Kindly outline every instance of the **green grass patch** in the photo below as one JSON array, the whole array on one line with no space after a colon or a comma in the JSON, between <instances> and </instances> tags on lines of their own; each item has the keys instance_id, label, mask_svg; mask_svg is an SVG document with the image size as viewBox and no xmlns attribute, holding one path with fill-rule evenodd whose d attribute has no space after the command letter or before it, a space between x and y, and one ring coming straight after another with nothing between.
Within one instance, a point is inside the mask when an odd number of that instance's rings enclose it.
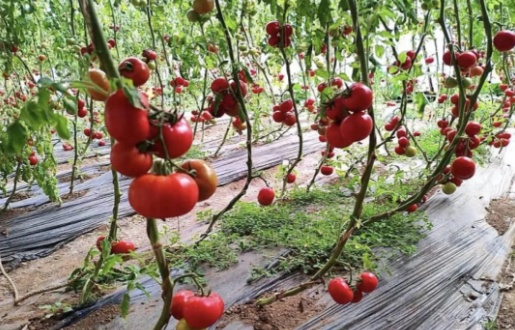
<instances>
[{"instance_id":1,"label":"green grass patch","mask_svg":"<svg viewBox=\"0 0 515 330\"><path fill-rule=\"evenodd\" d=\"M262 207L255 203L240 202L220 220L220 229L213 233L196 248L185 247L176 260L184 258L193 267L206 263L210 266L220 269L225 269L237 262L238 253L249 251L264 251L270 249L285 249L291 252L280 259L275 271L300 271L306 273L313 273L325 263L339 236L348 223L355 199L342 191L340 184L328 187L317 188L308 193L303 189L293 189L286 198L267 207ZM425 221L419 221L424 217L423 213L409 214L397 214L390 218L359 229L348 242L340 261L358 269L366 268L374 270L377 259L401 253L407 254L415 252L415 245L429 224ZM394 208L396 203L390 200L365 204L362 215L367 216ZM255 276L269 275L264 269L254 269Z\"/></svg>"}]
</instances>

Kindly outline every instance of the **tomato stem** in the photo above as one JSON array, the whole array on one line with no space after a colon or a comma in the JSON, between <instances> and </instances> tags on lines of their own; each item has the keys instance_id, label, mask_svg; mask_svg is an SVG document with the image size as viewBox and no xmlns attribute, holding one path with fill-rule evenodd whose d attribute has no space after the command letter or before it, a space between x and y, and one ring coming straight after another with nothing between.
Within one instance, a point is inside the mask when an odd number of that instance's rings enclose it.
<instances>
[{"instance_id":1,"label":"tomato stem","mask_svg":"<svg viewBox=\"0 0 515 330\"><path fill-rule=\"evenodd\" d=\"M147 235L151 243L155 255L162 281L162 292L163 306L161 314L157 322L154 327L154 330L160 330L168 323L170 316L170 309L174 286L170 277L170 272L168 262L165 257L163 249L159 239L159 232L157 227L157 223L155 219L147 219Z\"/></svg>"}]
</instances>

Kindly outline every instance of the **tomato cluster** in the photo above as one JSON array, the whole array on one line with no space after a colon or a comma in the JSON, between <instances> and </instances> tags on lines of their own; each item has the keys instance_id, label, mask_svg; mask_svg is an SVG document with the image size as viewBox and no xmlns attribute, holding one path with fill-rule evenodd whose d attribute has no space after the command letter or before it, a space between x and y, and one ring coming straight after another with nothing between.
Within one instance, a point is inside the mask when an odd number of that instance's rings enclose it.
<instances>
[{"instance_id":1,"label":"tomato cluster","mask_svg":"<svg viewBox=\"0 0 515 330\"><path fill-rule=\"evenodd\" d=\"M412 50L410 50L403 54L402 61L401 60L401 59L396 60L393 65L389 67L388 71L392 74L396 74L400 72L401 71L406 71L410 69L414 63L416 59L416 52Z\"/></svg>"},{"instance_id":2,"label":"tomato cluster","mask_svg":"<svg viewBox=\"0 0 515 330\"><path fill-rule=\"evenodd\" d=\"M111 149L111 165L118 172L124 175L135 178L129 188L129 203L137 213L147 218L157 218L161 219L183 215L191 211L197 202L207 199L215 192L218 182L216 174L208 164L201 160L190 160L185 162L171 174L167 166L156 167L154 173L148 173L152 167L154 157L169 159L181 157L189 150L193 142L193 133L190 125L186 119L181 116L168 114L164 112L151 115L147 95L138 91L139 105L135 107L121 88L110 95L105 104L105 126L110 136L116 140ZM122 75L132 80L135 86L142 86L148 79L146 64L141 60L134 58L130 58L122 62L119 69ZM184 79L180 80L174 80L184 85Z\"/></svg>"},{"instance_id":3,"label":"tomato cluster","mask_svg":"<svg viewBox=\"0 0 515 330\"><path fill-rule=\"evenodd\" d=\"M170 81L170 86L174 87L175 88L175 92L179 94L182 93L183 89L189 86L189 81L179 76L174 79Z\"/></svg>"},{"instance_id":4,"label":"tomato cluster","mask_svg":"<svg viewBox=\"0 0 515 330\"><path fill-rule=\"evenodd\" d=\"M282 102L278 105L274 105L273 110L272 119L278 123L282 123L287 126L293 126L298 121L293 110L294 105L292 99L287 99Z\"/></svg>"},{"instance_id":5,"label":"tomato cluster","mask_svg":"<svg viewBox=\"0 0 515 330\"><path fill-rule=\"evenodd\" d=\"M328 291L331 297L336 303L340 304L357 303L361 301L364 293L368 293L372 292L376 289L378 285L378 280L374 273L368 272L364 272L360 274L358 281L354 285L350 285L345 279L340 277L334 278L329 282L328 287Z\"/></svg>"},{"instance_id":6,"label":"tomato cluster","mask_svg":"<svg viewBox=\"0 0 515 330\"><path fill-rule=\"evenodd\" d=\"M325 140L332 146L336 148L345 148L356 142L363 140L369 136L372 131L373 125L373 121L367 110L372 105L373 95L369 87L361 83L354 83L343 92L336 95L328 105L322 115L322 120L319 121L319 128L328 125L325 130L319 131L322 137L325 133L325 138L321 138L321 142Z\"/></svg>"},{"instance_id":7,"label":"tomato cluster","mask_svg":"<svg viewBox=\"0 0 515 330\"><path fill-rule=\"evenodd\" d=\"M210 96L208 99L209 104L206 110L210 112L214 117L219 118L226 114L232 117L239 117L240 113L240 106L236 97L238 87L235 81L229 81L222 77L214 79L211 85L211 89L215 97ZM247 85L243 80L239 79L240 90L244 98L247 94Z\"/></svg>"},{"instance_id":8,"label":"tomato cluster","mask_svg":"<svg viewBox=\"0 0 515 330\"><path fill-rule=\"evenodd\" d=\"M273 47L277 47L280 46L281 38L283 38L283 42L282 47L285 48L289 47L291 44L291 37L293 33L293 29L290 24L286 24L282 25L277 21L269 21L266 26L266 31L269 36L268 40L268 44Z\"/></svg>"},{"instance_id":9,"label":"tomato cluster","mask_svg":"<svg viewBox=\"0 0 515 330\"><path fill-rule=\"evenodd\" d=\"M198 295L191 291L187 290L182 290L174 294L172 298L170 310L170 315L180 321L177 327L182 326L180 329L202 329L210 327L218 321L223 314L225 308L223 299L218 294L214 292L204 296Z\"/></svg>"}]
</instances>

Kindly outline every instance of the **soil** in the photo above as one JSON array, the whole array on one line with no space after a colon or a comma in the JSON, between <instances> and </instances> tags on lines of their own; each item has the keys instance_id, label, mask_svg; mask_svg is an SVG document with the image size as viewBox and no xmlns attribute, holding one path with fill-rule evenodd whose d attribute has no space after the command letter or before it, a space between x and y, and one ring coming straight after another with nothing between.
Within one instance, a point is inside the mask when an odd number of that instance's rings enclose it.
<instances>
[{"instance_id":1,"label":"soil","mask_svg":"<svg viewBox=\"0 0 515 330\"><path fill-rule=\"evenodd\" d=\"M498 314L496 320L497 330L511 330L515 329L515 289L515 251L512 251L510 258L506 259L504 270L497 280L502 292L502 298ZM510 228L510 224L514 217L515 211L515 200L506 198L505 198L492 201L489 206L486 221L497 231L499 235L503 235Z\"/></svg>"},{"instance_id":2,"label":"soil","mask_svg":"<svg viewBox=\"0 0 515 330\"><path fill-rule=\"evenodd\" d=\"M86 195L89 190L90 189L84 189L86 190L75 191L72 193L71 194L69 193L62 195L61 198L64 201L69 201L74 200L83 196Z\"/></svg>"},{"instance_id":3,"label":"soil","mask_svg":"<svg viewBox=\"0 0 515 330\"><path fill-rule=\"evenodd\" d=\"M503 235L510 227L510 222L514 219L515 215L515 202L514 200L503 198L505 199L500 199L494 200L490 203L488 211L489 211L486 222L496 229L499 235Z\"/></svg>"},{"instance_id":4,"label":"soil","mask_svg":"<svg viewBox=\"0 0 515 330\"><path fill-rule=\"evenodd\" d=\"M500 283L501 289L503 292L502 300L497 317L496 322L498 330L511 330L515 329L515 258L515 253L513 251L510 258L507 262L507 266L501 277L499 281Z\"/></svg>"},{"instance_id":5,"label":"soil","mask_svg":"<svg viewBox=\"0 0 515 330\"><path fill-rule=\"evenodd\" d=\"M314 291L310 296L300 295L285 298L264 307L259 307L254 304L237 305L228 309L221 320L216 329L224 329L227 325L236 320L240 320L246 324L252 325L255 330L292 330L324 309L325 306L317 303L319 291Z\"/></svg>"},{"instance_id":6,"label":"soil","mask_svg":"<svg viewBox=\"0 0 515 330\"><path fill-rule=\"evenodd\" d=\"M68 330L97 330L99 325L104 325L108 324L116 318L120 313L120 307L116 305L107 305L92 313L86 318L82 319L78 322L68 327L62 328Z\"/></svg>"}]
</instances>

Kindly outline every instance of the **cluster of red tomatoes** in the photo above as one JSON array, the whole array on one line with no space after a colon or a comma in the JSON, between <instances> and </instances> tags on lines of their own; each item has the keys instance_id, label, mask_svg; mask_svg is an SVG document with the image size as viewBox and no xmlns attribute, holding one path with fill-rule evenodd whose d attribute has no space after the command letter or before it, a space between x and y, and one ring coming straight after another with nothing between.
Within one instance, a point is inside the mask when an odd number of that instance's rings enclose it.
<instances>
[{"instance_id":1,"label":"cluster of red tomatoes","mask_svg":"<svg viewBox=\"0 0 515 330\"><path fill-rule=\"evenodd\" d=\"M223 314L225 308L223 299L216 293L212 292L207 295L198 295L191 291L187 290L182 290L174 294L172 298L170 310L170 315L179 321L176 329L186 330L203 329L210 327L218 321Z\"/></svg>"},{"instance_id":2,"label":"cluster of red tomatoes","mask_svg":"<svg viewBox=\"0 0 515 330\"><path fill-rule=\"evenodd\" d=\"M110 136L116 140L111 149L111 165L115 170L123 175L135 178L129 188L129 203L138 214L148 218L157 218L161 219L183 215L191 211L197 202L207 199L215 192L218 182L216 174L208 164L201 160L188 160L172 171L161 162L161 166L156 167L154 173L148 173L153 165L153 157L168 159L181 157L189 150L193 142L193 133L190 125L186 119L181 116L165 112L150 113L147 95L139 91L137 96L140 105L136 106L132 104L122 88L110 94L106 99L104 116L106 129ZM146 63L136 58L128 58L119 65L119 73L126 78L132 80L134 86L138 87L146 83L150 75L148 67ZM91 95L98 89L88 89Z\"/></svg>"},{"instance_id":3,"label":"cluster of red tomatoes","mask_svg":"<svg viewBox=\"0 0 515 330\"><path fill-rule=\"evenodd\" d=\"M272 21L267 23L266 27L266 31L269 36L268 40L268 44L273 47L280 47L281 37L283 38L283 47L286 48L291 45L291 37L293 33L293 29L290 24L286 24L282 25L277 21Z\"/></svg>"},{"instance_id":4,"label":"cluster of red tomatoes","mask_svg":"<svg viewBox=\"0 0 515 330\"><path fill-rule=\"evenodd\" d=\"M358 281L352 286L345 279L340 277L334 278L329 282L328 287L328 291L331 297L336 303L340 304L357 303L361 301L364 293L368 293L372 292L376 289L378 285L378 280L374 273L368 272L364 272L359 275Z\"/></svg>"},{"instance_id":5,"label":"cluster of red tomatoes","mask_svg":"<svg viewBox=\"0 0 515 330\"><path fill-rule=\"evenodd\" d=\"M293 126L297 121L295 114L293 110L294 105L292 99L288 99L277 105L273 105L273 110L272 119L275 121L273 122L282 123L287 126Z\"/></svg>"},{"instance_id":6,"label":"cluster of red tomatoes","mask_svg":"<svg viewBox=\"0 0 515 330\"><path fill-rule=\"evenodd\" d=\"M371 89L367 86L361 83L354 83L345 91L336 95L326 108L322 115L325 121L320 121L319 126L325 126L324 124L328 124L325 130L325 138L320 141L326 140L332 147L339 148L345 148L356 142L360 141L368 137L372 131L373 127L373 120L366 110L372 106L373 96Z\"/></svg>"},{"instance_id":7,"label":"cluster of red tomatoes","mask_svg":"<svg viewBox=\"0 0 515 330\"><path fill-rule=\"evenodd\" d=\"M211 89L215 96L215 97L210 96L208 99L209 105L207 109L214 117L219 118L226 114L232 117L238 117L240 112L240 106L236 97L237 89L236 81L229 81L222 77L214 79L211 85ZM240 79L239 80L240 89L243 97L247 96L247 86L245 82Z\"/></svg>"},{"instance_id":8,"label":"cluster of red tomatoes","mask_svg":"<svg viewBox=\"0 0 515 330\"><path fill-rule=\"evenodd\" d=\"M175 92L179 94L182 93L183 89L189 86L189 81L181 77L176 77L176 78L170 81L170 86L174 87L175 88Z\"/></svg>"},{"instance_id":9,"label":"cluster of red tomatoes","mask_svg":"<svg viewBox=\"0 0 515 330\"><path fill-rule=\"evenodd\" d=\"M400 72L402 70L406 71L410 69L416 59L416 52L411 50L406 52L402 62L398 58L394 63L388 70L391 74L396 74Z\"/></svg>"},{"instance_id":10,"label":"cluster of red tomatoes","mask_svg":"<svg viewBox=\"0 0 515 330\"><path fill-rule=\"evenodd\" d=\"M397 141L398 145L394 148L395 153L399 155L405 155L408 157L414 157L416 154L417 149L413 146L411 144L406 130L404 126L400 126L397 130L396 133ZM420 132L413 132L414 137L415 136L420 136ZM394 118L398 118L399 117L395 116Z\"/></svg>"}]
</instances>

